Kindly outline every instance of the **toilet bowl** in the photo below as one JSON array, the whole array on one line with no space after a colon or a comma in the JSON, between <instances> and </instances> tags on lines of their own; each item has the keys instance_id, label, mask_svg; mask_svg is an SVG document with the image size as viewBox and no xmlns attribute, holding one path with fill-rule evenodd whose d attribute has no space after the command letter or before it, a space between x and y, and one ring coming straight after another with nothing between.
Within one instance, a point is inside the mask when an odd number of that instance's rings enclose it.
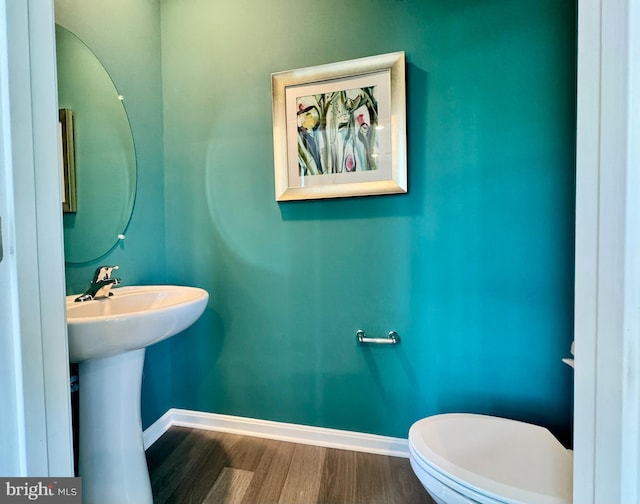
<instances>
[{"instance_id":1,"label":"toilet bowl","mask_svg":"<svg viewBox=\"0 0 640 504\"><path fill-rule=\"evenodd\" d=\"M570 504L572 500L572 453L563 447L547 429L518 421L484 415L452 413L427 417L413 424L409 433L410 462L413 470L433 499L439 504L509 503L546 504Z\"/></svg>"}]
</instances>

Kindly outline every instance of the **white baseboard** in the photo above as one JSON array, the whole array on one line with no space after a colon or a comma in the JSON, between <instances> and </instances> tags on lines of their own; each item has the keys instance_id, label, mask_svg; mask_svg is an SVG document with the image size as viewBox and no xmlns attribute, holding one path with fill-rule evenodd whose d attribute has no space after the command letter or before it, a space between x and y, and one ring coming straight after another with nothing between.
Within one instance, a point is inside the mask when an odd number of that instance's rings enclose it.
<instances>
[{"instance_id":1,"label":"white baseboard","mask_svg":"<svg viewBox=\"0 0 640 504\"><path fill-rule=\"evenodd\" d=\"M144 431L143 436L145 450L151 446L158 438L172 426L179 426L230 433L319 446L408 458L409 454L407 439L382 436L356 432L278 422L171 408L153 424Z\"/></svg>"}]
</instances>

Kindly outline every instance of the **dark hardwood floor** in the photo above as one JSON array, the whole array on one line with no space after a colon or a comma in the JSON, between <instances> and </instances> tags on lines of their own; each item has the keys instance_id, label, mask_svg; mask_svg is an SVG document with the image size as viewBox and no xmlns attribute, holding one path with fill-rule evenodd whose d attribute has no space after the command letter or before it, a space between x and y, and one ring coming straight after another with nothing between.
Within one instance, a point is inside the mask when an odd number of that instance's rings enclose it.
<instances>
[{"instance_id":1,"label":"dark hardwood floor","mask_svg":"<svg viewBox=\"0 0 640 504\"><path fill-rule=\"evenodd\" d=\"M146 451L155 504L432 504L433 502L411 470L408 459L341 450L181 427L172 427Z\"/></svg>"}]
</instances>

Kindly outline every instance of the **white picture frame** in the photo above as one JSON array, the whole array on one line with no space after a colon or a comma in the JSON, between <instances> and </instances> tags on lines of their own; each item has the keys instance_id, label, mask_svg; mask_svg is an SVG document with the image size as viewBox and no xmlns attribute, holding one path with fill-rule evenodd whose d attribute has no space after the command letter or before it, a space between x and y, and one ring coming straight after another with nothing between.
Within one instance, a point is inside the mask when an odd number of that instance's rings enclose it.
<instances>
[{"instance_id":1,"label":"white picture frame","mask_svg":"<svg viewBox=\"0 0 640 504\"><path fill-rule=\"evenodd\" d=\"M282 72L272 74L275 199L280 201L407 193L405 65L404 51Z\"/></svg>"}]
</instances>

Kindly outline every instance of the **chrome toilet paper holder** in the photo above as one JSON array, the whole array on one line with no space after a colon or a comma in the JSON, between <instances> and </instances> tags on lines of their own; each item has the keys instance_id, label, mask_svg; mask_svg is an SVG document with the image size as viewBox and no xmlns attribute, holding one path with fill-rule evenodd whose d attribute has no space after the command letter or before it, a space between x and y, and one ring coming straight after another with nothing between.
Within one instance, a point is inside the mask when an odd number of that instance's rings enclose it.
<instances>
[{"instance_id":1,"label":"chrome toilet paper holder","mask_svg":"<svg viewBox=\"0 0 640 504\"><path fill-rule=\"evenodd\" d=\"M356 335L357 341L361 344L371 343L374 344L397 344L400 342L400 338L397 332L393 330L389 331L389 332L386 338L375 338L367 337L365 331L361 329L356 331Z\"/></svg>"}]
</instances>

